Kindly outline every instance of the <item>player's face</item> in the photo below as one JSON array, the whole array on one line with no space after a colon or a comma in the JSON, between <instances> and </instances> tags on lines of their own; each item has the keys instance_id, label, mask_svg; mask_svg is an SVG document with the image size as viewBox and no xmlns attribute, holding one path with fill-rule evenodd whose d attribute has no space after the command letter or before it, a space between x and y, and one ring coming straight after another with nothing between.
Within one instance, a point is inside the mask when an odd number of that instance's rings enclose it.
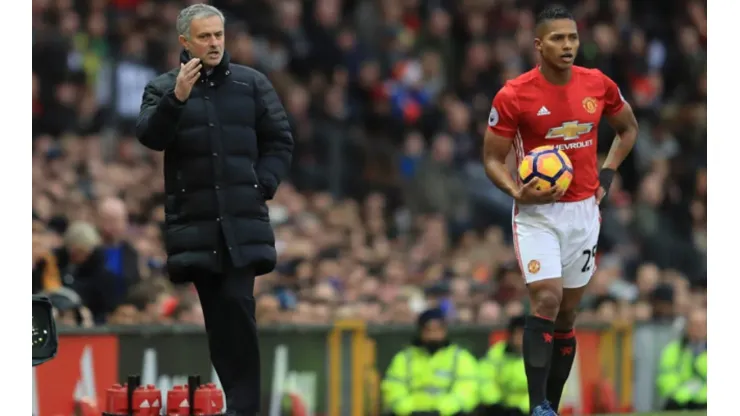
<instances>
[{"instance_id":1,"label":"player's face","mask_svg":"<svg viewBox=\"0 0 740 416\"><path fill-rule=\"evenodd\" d=\"M535 40L535 47L539 51L544 62L553 67L565 70L572 66L578 51L579 45L579 40L577 28L575 22L569 19L559 19L546 22L539 32L538 36Z\"/></svg>"}]
</instances>

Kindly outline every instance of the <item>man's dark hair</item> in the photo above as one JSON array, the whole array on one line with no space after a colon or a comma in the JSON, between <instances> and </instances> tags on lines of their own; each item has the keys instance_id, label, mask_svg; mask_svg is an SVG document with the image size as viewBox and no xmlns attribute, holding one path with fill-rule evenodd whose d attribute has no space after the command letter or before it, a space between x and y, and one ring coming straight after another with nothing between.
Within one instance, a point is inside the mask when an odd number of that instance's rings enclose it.
<instances>
[{"instance_id":1,"label":"man's dark hair","mask_svg":"<svg viewBox=\"0 0 740 416\"><path fill-rule=\"evenodd\" d=\"M563 6L559 5L552 5L547 7L538 14L536 21L536 26L538 27L542 24L548 21L553 20L566 19L571 20L575 20L574 16L568 9Z\"/></svg>"}]
</instances>

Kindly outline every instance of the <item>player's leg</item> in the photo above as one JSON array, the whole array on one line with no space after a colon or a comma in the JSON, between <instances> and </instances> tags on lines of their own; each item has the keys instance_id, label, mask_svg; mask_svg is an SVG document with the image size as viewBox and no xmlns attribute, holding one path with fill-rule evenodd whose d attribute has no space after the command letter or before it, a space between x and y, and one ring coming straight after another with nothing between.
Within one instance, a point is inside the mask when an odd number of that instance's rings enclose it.
<instances>
[{"instance_id":1,"label":"player's leg","mask_svg":"<svg viewBox=\"0 0 740 416\"><path fill-rule=\"evenodd\" d=\"M543 224L531 221L531 217L524 215L515 215L513 228L516 253L527 285L531 303L531 314L526 319L523 341L523 355L527 377L530 407L533 410L545 403L547 380L552 353L555 322L562 295L562 278L561 251L558 237L555 232Z\"/></svg>"},{"instance_id":2,"label":"player's leg","mask_svg":"<svg viewBox=\"0 0 740 416\"><path fill-rule=\"evenodd\" d=\"M532 410L549 400L548 395L548 380L551 373L552 359L554 353L555 339L555 322L563 295L562 278L552 278L533 282L528 284L528 288L531 305L531 314L526 317L523 345L523 352L528 381L530 404ZM550 408L546 404L544 408Z\"/></svg>"},{"instance_id":3,"label":"player's leg","mask_svg":"<svg viewBox=\"0 0 740 416\"><path fill-rule=\"evenodd\" d=\"M577 345L574 328L577 308L585 291L585 286L580 288L564 288L559 312L555 321L554 338L550 370L548 375L547 390L547 399L556 411L559 407L563 391L573 365L576 354Z\"/></svg>"},{"instance_id":4,"label":"player's leg","mask_svg":"<svg viewBox=\"0 0 740 416\"><path fill-rule=\"evenodd\" d=\"M585 201L567 204L568 215L571 219L567 233L561 243L568 247L563 250L564 257L563 276L563 294L558 313L555 320L555 331L550 372L548 376L547 393L547 398L551 403L553 409L557 410L562 396L563 390L572 368L576 355L577 343L574 328L577 312L587 285L595 270L595 258L600 226L598 206L590 199Z\"/></svg>"}]
</instances>

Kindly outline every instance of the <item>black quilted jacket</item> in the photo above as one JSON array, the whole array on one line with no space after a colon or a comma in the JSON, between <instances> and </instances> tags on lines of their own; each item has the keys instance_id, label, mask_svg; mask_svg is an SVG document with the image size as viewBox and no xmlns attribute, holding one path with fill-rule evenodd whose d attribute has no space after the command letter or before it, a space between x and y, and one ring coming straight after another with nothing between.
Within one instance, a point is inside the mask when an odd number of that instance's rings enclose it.
<instances>
[{"instance_id":1,"label":"black quilted jacket","mask_svg":"<svg viewBox=\"0 0 740 416\"><path fill-rule=\"evenodd\" d=\"M235 267L253 267L257 275L268 273L274 268L276 261L274 238L265 201L273 196L280 182L289 172L293 147L293 140L285 110L266 76L251 68L230 63L226 53L220 64L209 74L203 73L186 103L179 102L173 94L178 68L153 79L145 89L136 131L141 143L151 149L165 152L166 226L165 238L168 255L168 269L174 281L192 280L193 275L207 271L220 273L228 260ZM181 59L186 63L187 55L183 52Z\"/></svg>"}]
</instances>

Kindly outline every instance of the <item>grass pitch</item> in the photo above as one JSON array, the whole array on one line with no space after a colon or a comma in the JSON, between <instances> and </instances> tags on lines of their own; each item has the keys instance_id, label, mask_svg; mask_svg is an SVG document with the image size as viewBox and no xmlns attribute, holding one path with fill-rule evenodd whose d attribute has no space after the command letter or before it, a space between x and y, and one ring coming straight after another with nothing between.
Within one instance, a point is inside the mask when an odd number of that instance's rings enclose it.
<instances>
[{"instance_id":1,"label":"grass pitch","mask_svg":"<svg viewBox=\"0 0 740 416\"><path fill-rule=\"evenodd\" d=\"M704 411L685 411L683 412L653 412L631 413L622 413L618 414L600 415L603 416L627 416L631 415L638 416L706 416L708 412Z\"/></svg>"}]
</instances>

